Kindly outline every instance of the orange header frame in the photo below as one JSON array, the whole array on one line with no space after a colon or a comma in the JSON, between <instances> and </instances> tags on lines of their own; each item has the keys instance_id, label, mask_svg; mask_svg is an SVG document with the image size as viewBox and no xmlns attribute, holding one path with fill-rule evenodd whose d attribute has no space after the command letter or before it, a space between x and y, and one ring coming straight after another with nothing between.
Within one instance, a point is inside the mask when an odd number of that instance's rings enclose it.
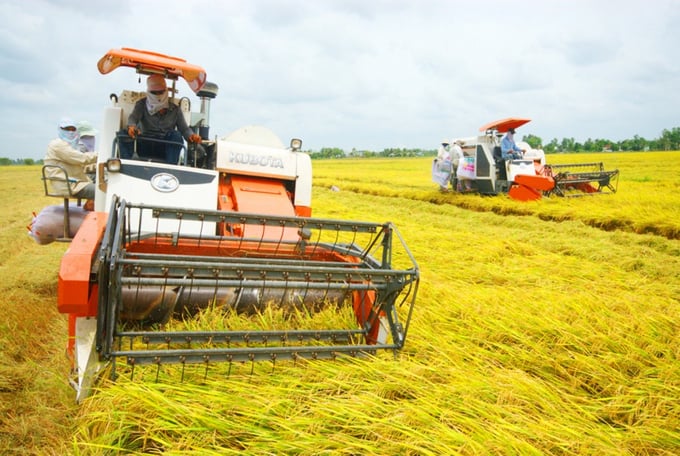
<instances>
[{"instance_id":1,"label":"orange header frame","mask_svg":"<svg viewBox=\"0 0 680 456\"><path fill-rule=\"evenodd\" d=\"M151 74L158 73L169 79L176 79L181 76L187 83L194 93L198 92L206 82L207 78L206 72L202 67L188 63L183 59L149 51L126 48L112 49L101 58L97 64L98 69L101 74L107 74L119 67L131 67L136 69L139 73L146 74Z\"/></svg>"},{"instance_id":2,"label":"orange header frame","mask_svg":"<svg viewBox=\"0 0 680 456\"><path fill-rule=\"evenodd\" d=\"M511 117L491 122L480 127L479 131L497 130L500 133L504 133L511 129L515 129L531 121L531 119L521 118L515 118Z\"/></svg>"}]
</instances>

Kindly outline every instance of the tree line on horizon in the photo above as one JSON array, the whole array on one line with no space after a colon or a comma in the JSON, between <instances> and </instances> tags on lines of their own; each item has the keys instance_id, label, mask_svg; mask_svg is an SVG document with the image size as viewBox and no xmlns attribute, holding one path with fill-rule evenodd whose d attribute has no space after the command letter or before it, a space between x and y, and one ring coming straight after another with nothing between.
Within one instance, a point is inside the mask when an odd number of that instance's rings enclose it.
<instances>
[{"instance_id":1,"label":"tree line on horizon","mask_svg":"<svg viewBox=\"0 0 680 456\"><path fill-rule=\"evenodd\" d=\"M546 154L559 153L608 152L651 151L665 151L680 150L680 127L675 127L669 130L665 128L659 138L648 140L636 134L633 138L620 141L613 141L606 139L588 139L581 144L573 138L564 138L560 141L556 137L545 144L541 138L532 134L525 135L521 138L533 148L543 149ZM438 149L404 148L388 148L378 151L359 150L355 148L348 152L343 149L334 147L325 147L318 151L306 151L312 159L320 159L354 157L411 157L435 155ZM0 156L0 166L21 165L29 165L44 164L42 159L23 158L13 159Z\"/></svg>"},{"instance_id":2,"label":"tree line on horizon","mask_svg":"<svg viewBox=\"0 0 680 456\"><path fill-rule=\"evenodd\" d=\"M665 151L680 150L680 127L675 127L670 130L664 129L661 136L656 139L648 140L636 134L633 138L616 142L608 139L588 139L582 143L578 142L573 138L563 138L560 142L556 137L545 144L540 137L530 134L523 136L522 140L528 143L533 148L543 149L546 154L557 153L613 152L644 151ZM410 157L436 155L438 149L402 148L387 148L379 152L353 149L347 152L340 148L325 147L318 152L309 151L311 158L317 159L353 157Z\"/></svg>"}]
</instances>

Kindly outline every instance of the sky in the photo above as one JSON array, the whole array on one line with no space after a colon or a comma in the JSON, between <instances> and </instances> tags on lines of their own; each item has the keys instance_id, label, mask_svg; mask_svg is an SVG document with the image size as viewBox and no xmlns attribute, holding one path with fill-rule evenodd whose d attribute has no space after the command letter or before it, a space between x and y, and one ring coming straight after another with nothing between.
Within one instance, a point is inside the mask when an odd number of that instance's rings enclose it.
<instances>
[{"instance_id":1,"label":"sky","mask_svg":"<svg viewBox=\"0 0 680 456\"><path fill-rule=\"evenodd\" d=\"M48 142L57 136L57 123L63 117L89 121L99 129L110 94L126 89L145 91L145 79L126 67L101 76L95 63L109 50L124 47L148 50L182 58L205 69L209 80L219 86L218 97L211 102L210 133L221 137L246 124L270 127L287 144L291 137L302 138L304 150L318 151L325 147L379 151L389 147L435 149L443 139L475 135L482 124L508 117L526 117L532 121L517 130L517 139L531 133L547 143L554 138L624 140L638 135L650 140L661 136L663 130L680 127L680 0L163 0L112 1L73 0L0 0L0 117L3 121L0 157L42 159ZM184 81L179 82L180 95L200 104Z\"/></svg>"}]
</instances>

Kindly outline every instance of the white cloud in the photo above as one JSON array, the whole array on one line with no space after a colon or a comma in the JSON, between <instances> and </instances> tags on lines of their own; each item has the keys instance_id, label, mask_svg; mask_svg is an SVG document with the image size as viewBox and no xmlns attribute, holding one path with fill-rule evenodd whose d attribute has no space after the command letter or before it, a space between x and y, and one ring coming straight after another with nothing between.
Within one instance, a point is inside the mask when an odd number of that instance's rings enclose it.
<instances>
[{"instance_id":1,"label":"white cloud","mask_svg":"<svg viewBox=\"0 0 680 456\"><path fill-rule=\"evenodd\" d=\"M223 135L245 124L266 124L284 139L302 137L307 148L335 147L380 150L387 147L435 147L442 137L468 136L491 120L515 115L534 119L517 133L541 136L546 142L555 137L626 139L636 134L650 139L678 125L680 62L679 0L599 0L553 0L549 2L493 0L447 1L274 0L93 2L88 1L0 0L0 86L2 115L6 131L0 156L41 158L61 116L67 115L99 124L110 93L143 87L132 70L122 69L102 77L96 69L96 62L109 48L132 47L174 55L203 66L221 91L212 104L211 133ZM179 85L184 95L190 95L187 86Z\"/></svg>"}]
</instances>

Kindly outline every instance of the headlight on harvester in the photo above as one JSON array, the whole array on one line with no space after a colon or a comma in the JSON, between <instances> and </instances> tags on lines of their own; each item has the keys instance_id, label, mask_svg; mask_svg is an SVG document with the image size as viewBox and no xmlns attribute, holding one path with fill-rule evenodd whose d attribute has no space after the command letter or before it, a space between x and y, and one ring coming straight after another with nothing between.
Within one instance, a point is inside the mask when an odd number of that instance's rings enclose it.
<instances>
[{"instance_id":1,"label":"headlight on harvester","mask_svg":"<svg viewBox=\"0 0 680 456\"><path fill-rule=\"evenodd\" d=\"M112 158L112 159L107 160L106 165L107 170L110 172L120 172L121 166L121 164L120 159L116 158Z\"/></svg>"},{"instance_id":2,"label":"headlight on harvester","mask_svg":"<svg viewBox=\"0 0 680 456\"><path fill-rule=\"evenodd\" d=\"M301 139L293 138L290 143L290 147L292 150L293 151L298 151L301 149L302 145L302 141Z\"/></svg>"},{"instance_id":3,"label":"headlight on harvester","mask_svg":"<svg viewBox=\"0 0 680 456\"><path fill-rule=\"evenodd\" d=\"M111 158L104 162L99 162L97 168L97 172L98 176L97 181L99 190L105 193L107 192L107 181L106 172L111 172L116 173L120 172L121 168L121 162L119 158Z\"/></svg>"}]
</instances>

